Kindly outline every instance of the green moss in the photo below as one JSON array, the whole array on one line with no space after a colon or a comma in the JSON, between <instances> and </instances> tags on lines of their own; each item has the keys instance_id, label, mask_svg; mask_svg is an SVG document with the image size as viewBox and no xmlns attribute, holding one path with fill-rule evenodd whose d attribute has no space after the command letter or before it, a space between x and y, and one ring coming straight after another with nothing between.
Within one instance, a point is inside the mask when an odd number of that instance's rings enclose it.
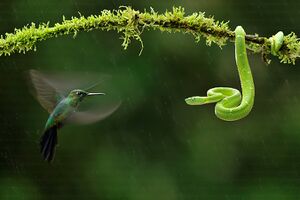
<instances>
[{"instance_id":1,"label":"green moss","mask_svg":"<svg viewBox=\"0 0 300 200\"><path fill-rule=\"evenodd\" d=\"M299 39L298 39L296 34L292 32L288 35L284 37L284 45L279 52L279 59L284 63L290 63L295 64L296 59L299 58L300 52L300 44Z\"/></svg>"},{"instance_id":2,"label":"green moss","mask_svg":"<svg viewBox=\"0 0 300 200\"><path fill-rule=\"evenodd\" d=\"M14 33L7 33L0 36L0 55L9 55L13 53L24 53L31 50L36 50L36 43L47 39L64 35L71 35L75 38L78 32L83 31L89 31L97 29L107 31L114 30L122 34L121 39L123 40L122 45L126 50L132 40L136 40L140 42L141 46L140 54L143 49L143 44L141 36L144 30L159 30L163 32L181 32L185 34L191 34L195 37L195 41L199 42L201 37L204 37L208 46L214 43L220 47L224 46L228 40L234 41L234 32L229 29L228 22L215 21L213 17L205 17L205 13L201 12L194 13L186 16L184 8L180 7L174 7L172 11L167 11L162 14L157 13L151 7L149 11L140 12L129 7L122 6L117 10L104 10L98 15L93 15L86 17L79 14L79 17L73 17L68 20L63 17L62 23L57 23L52 26L47 23L37 25L33 23L20 29L15 29ZM282 63L295 63L296 59L300 57L300 45L297 37L293 32L284 38L284 44L277 54ZM247 35L246 38L248 49L256 53L260 53L264 55L270 54L270 43L268 39L257 35Z\"/></svg>"}]
</instances>

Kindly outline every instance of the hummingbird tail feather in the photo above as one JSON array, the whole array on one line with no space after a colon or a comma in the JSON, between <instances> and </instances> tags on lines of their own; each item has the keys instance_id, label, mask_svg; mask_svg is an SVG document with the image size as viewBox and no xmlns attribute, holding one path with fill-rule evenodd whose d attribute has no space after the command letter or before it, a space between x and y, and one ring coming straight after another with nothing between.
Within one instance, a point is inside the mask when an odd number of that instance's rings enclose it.
<instances>
[{"instance_id":1,"label":"hummingbird tail feather","mask_svg":"<svg viewBox=\"0 0 300 200\"><path fill-rule=\"evenodd\" d=\"M51 162L54 158L55 150L55 148L57 144L57 126L53 126L46 130L41 138L40 142L41 150L42 155L45 161Z\"/></svg>"}]
</instances>

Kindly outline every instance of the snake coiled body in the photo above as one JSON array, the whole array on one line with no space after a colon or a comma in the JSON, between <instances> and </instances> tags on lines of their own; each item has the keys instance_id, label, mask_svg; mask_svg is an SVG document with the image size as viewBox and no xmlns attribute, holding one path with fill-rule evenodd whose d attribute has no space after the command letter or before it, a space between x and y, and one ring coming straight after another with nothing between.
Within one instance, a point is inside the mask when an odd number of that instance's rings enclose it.
<instances>
[{"instance_id":1,"label":"snake coiled body","mask_svg":"<svg viewBox=\"0 0 300 200\"><path fill-rule=\"evenodd\" d=\"M215 109L215 113L217 117L223 120L228 121L233 121L238 120L243 118L249 114L252 108L254 103L255 89L252 75L247 56L245 40L245 36L246 34L244 30L241 26L237 26L235 30L235 55L236 63L240 79L242 91L242 96L239 90L233 88L227 87L218 87L208 90L206 97L198 96L190 97L185 100L187 104L192 105L201 105L211 103L216 103Z\"/></svg>"}]
</instances>

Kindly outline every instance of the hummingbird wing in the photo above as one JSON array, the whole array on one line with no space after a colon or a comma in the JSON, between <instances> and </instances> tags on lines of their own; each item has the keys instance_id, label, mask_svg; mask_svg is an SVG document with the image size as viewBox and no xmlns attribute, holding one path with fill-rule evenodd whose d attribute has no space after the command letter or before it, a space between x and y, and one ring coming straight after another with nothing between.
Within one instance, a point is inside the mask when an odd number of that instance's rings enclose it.
<instances>
[{"instance_id":1,"label":"hummingbird wing","mask_svg":"<svg viewBox=\"0 0 300 200\"><path fill-rule=\"evenodd\" d=\"M63 71L59 72L48 71L45 75L43 71L43 75L51 85L51 86L55 88L57 92L66 96L70 93L69 92L75 89L82 89L88 91L92 88L99 86L103 87L105 82L110 79L110 76L105 74L99 74L95 72L79 72L74 71L68 72Z\"/></svg>"},{"instance_id":2,"label":"hummingbird wing","mask_svg":"<svg viewBox=\"0 0 300 200\"><path fill-rule=\"evenodd\" d=\"M105 81L111 78L110 75L94 73L95 72L61 72L57 73L53 72L42 73L36 70L29 70L29 74L30 82L34 89L32 92L41 105L50 113L51 113L59 102L68 95L70 91L74 89L78 89L82 88L89 91L93 88L96 92L98 86L100 91L110 90L109 94L109 98L104 98L110 103L100 103L98 98L91 98L88 102L92 103L94 99L94 104L97 109L90 109L88 108L84 110L93 110L93 112L76 112L76 114L73 121L83 121L80 123L91 123L95 121L98 121L110 115L113 111L117 109L120 103L116 103L113 92L112 91L111 84ZM81 118L80 115L82 116L82 120L78 120ZM82 108L82 105L79 106Z\"/></svg>"},{"instance_id":3,"label":"hummingbird wing","mask_svg":"<svg viewBox=\"0 0 300 200\"><path fill-rule=\"evenodd\" d=\"M33 87L32 92L43 108L47 110L50 114L54 109L55 107L58 103L64 96L52 85L50 80L48 80L46 76L45 76L41 73L35 70L29 70L29 76L31 84Z\"/></svg>"},{"instance_id":4,"label":"hummingbird wing","mask_svg":"<svg viewBox=\"0 0 300 200\"><path fill-rule=\"evenodd\" d=\"M116 111L121 104L121 101L119 101L119 102L105 107L105 108L98 109L93 111L77 111L73 113L66 119L64 123L84 124L88 124L96 122L104 119L110 115L115 111Z\"/></svg>"}]
</instances>

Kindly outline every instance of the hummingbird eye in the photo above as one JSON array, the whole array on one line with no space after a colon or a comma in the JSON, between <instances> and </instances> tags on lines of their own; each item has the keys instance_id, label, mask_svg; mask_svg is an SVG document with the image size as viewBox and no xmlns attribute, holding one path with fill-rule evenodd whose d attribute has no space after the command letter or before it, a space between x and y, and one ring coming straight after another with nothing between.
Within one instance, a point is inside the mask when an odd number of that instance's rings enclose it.
<instances>
[{"instance_id":1,"label":"hummingbird eye","mask_svg":"<svg viewBox=\"0 0 300 200\"><path fill-rule=\"evenodd\" d=\"M77 96L81 97L85 96L85 93L81 91L77 91L76 94Z\"/></svg>"},{"instance_id":2,"label":"hummingbird eye","mask_svg":"<svg viewBox=\"0 0 300 200\"><path fill-rule=\"evenodd\" d=\"M78 92L77 90L76 95L81 96L83 95L83 93L79 91Z\"/></svg>"}]
</instances>

